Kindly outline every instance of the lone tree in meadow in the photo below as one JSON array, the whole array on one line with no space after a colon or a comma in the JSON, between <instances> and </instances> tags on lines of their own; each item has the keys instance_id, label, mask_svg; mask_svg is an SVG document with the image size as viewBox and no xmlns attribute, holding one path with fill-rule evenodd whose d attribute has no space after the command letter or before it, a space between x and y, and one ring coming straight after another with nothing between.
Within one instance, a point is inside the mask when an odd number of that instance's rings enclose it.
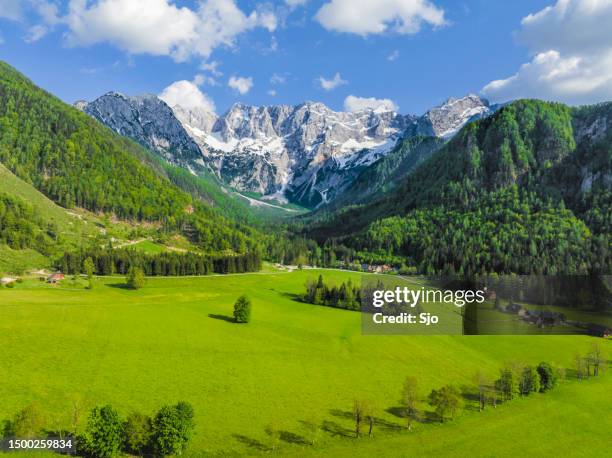
<instances>
[{"instance_id":1,"label":"lone tree in meadow","mask_svg":"<svg viewBox=\"0 0 612 458\"><path fill-rule=\"evenodd\" d=\"M361 425L365 418L365 412L367 408L366 404L361 400L355 399L353 406L353 415L355 422L355 437L358 438L361 436Z\"/></svg>"},{"instance_id":2,"label":"lone tree in meadow","mask_svg":"<svg viewBox=\"0 0 612 458\"><path fill-rule=\"evenodd\" d=\"M484 410L486 406L488 386L488 379L482 371L478 371L475 375L473 379L476 385L478 390L479 402L479 411Z\"/></svg>"},{"instance_id":3,"label":"lone tree in meadow","mask_svg":"<svg viewBox=\"0 0 612 458\"><path fill-rule=\"evenodd\" d=\"M437 390L433 389L428 398L430 405L434 407L436 412L440 419L440 422L444 422L445 417L449 417L453 419L458 411L462 408L464 403L460 391L452 385L447 385Z\"/></svg>"},{"instance_id":4,"label":"lone tree in meadow","mask_svg":"<svg viewBox=\"0 0 612 458\"><path fill-rule=\"evenodd\" d=\"M84 269L87 276L88 282L87 290L88 289L93 289L93 276L94 270L95 268L94 263L91 257L87 257L85 261L84 262Z\"/></svg>"},{"instance_id":5,"label":"lone tree in meadow","mask_svg":"<svg viewBox=\"0 0 612 458\"><path fill-rule=\"evenodd\" d=\"M404 413L407 425L409 432L412 428L412 424L418 420L418 415L417 404L419 400L419 389L418 380L414 377L407 377L404 382L402 392L402 396L400 402L404 409Z\"/></svg>"},{"instance_id":6,"label":"lone tree in meadow","mask_svg":"<svg viewBox=\"0 0 612 458\"><path fill-rule=\"evenodd\" d=\"M237 323L249 323L251 316L251 300L245 295L241 295L237 300L234 305L234 318Z\"/></svg>"},{"instance_id":7,"label":"lone tree in meadow","mask_svg":"<svg viewBox=\"0 0 612 458\"><path fill-rule=\"evenodd\" d=\"M588 366L593 368L593 375L598 376L600 372L600 368L603 368L605 363L605 359L603 355L603 350L601 346L598 342L593 342L590 353L587 356ZM590 372L589 367L586 371Z\"/></svg>"},{"instance_id":8,"label":"lone tree in meadow","mask_svg":"<svg viewBox=\"0 0 612 458\"><path fill-rule=\"evenodd\" d=\"M128 272L127 281L127 285L129 288L137 290L143 287L145 283L145 276L143 270L139 267L131 266Z\"/></svg>"},{"instance_id":9,"label":"lone tree in meadow","mask_svg":"<svg viewBox=\"0 0 612 458\"><path fill-rule=\"evenodd\" d=\"M555 387L557 382L557 376L554 371L550 364L545 362L541 362L537 367L537 371L539 375L540 381L540 391L545 392Z\"/></svg>"}]
</instances>

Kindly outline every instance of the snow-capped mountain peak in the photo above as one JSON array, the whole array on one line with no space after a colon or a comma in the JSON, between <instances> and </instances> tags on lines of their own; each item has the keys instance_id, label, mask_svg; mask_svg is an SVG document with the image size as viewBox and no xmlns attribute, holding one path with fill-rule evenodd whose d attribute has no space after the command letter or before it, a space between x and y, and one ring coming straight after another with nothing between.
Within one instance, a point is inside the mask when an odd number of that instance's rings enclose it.
<instances>
[{"instance_id":1,"label":"snow-capped mountain peak","mask_svg":"<svg viewBox=\"0 0 612 458\"><path fill-rule=\"evenodd\" d=\"M388 153L403 135L427 135L449 138L468 122L491 112L488 102L473 94L460 98L451 98L419 117L398 114L388 107L350 112L334 111L321 102L308 101L295 106L285 105L255 106L235 103L221 116L200 107L169 106L156 96L148 95L133 97L114 92L110 92L90 103L78 102L80 108L121 134L129 136L159 153L170 162L183 166L195 174L207 167L236 190L255 192L268 196L286 196L289 200L308 206L315 206L332 199L346 188L363 169Z\"/></svg>"},{"instance_id":2,"label":"snow-capped mountain peak","mask_svg":"<svg viewBox=\"0 0 612 458\"><path fill-rule=\"evenodd\" d=\"M449 98L442 104L429 110L423 117L431 125L432 133L436 136L444 138L450 138L455 134L468 122L483 116L490 112L489 102L475 94L470 94L461 98Z\"/></svg>"}]
</instances>

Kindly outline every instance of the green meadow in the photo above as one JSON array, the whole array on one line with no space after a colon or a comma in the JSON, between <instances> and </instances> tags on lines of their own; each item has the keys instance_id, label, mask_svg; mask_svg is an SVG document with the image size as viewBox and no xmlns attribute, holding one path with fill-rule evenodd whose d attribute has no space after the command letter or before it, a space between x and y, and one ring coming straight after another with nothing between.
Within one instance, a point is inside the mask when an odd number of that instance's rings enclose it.
<instances>
[{"instance_id":1,"label":"green meadow","mask_svg":"<svg viewBox=\"0 0 612 458\"><path fill-rule=\"evenodd\" d=\"M304 292L306 282L321 273L328 282L359 281L364 274L330 270L277 272L268 267L263 273L189 278L149 278L144 289L134 291L123 288L124 278L98 278L93 290L84 289L85 281L68 281L57 287L32 279L0 292L0 421L10 418L20 409L35 400L47 414L50 429L71 428L74 405L79 406L81 428L86 420L86 414L93 406L110 403L125 416L133 410L153 415L162 405L184 400L194 404L197 426L187 456L266 454L314 456L512 456L520 449L532 456L548 456L561 450L565 455L590 456L610 454L612 443L611 389L612 374L584 381L566 379L553 392L516 400L478 413L472 401L457 419L445 423L419 422L410 433L398 413L402 384L407 375L419 378L423 396L448 382L468 387L477 370L495 378L501 366L512 361L536 364L543 360L570 369L575 353L587 353L593 341L599 341L610 356L611 342L583 336L475 336L361 335L360 313L297 302L296 295ZM352 405L355 398L371 400L377 411L373 438L353 439ZM246 292L254 303L252 321L246 325L230 322L235 299ZM282 433L276 442L265 431L270 425ZM313 423L322 426L315 438L307 425ZM422 402L423 411L433 410Z\"/></svg>"}]
</instances>

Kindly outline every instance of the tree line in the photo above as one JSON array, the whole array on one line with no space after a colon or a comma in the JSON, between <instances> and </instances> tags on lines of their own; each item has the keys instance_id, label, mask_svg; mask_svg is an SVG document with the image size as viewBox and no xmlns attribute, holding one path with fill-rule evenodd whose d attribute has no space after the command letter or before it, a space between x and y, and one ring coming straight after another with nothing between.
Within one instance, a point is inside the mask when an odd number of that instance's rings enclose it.
<instances>
[{"instance_id":1,"label":"tree line","mask_svg":"<svg viewBox=\"0 0 612 458\"><path fill-rule=\"evenodd\" d=\"M52 434L70 445L62 452L70 451L87 458L110 458L125 453L138 456L161 457L183 454L192 436L194 427L194 410L190 403L182 401L174 405L163 406L153 417L133 411L124 419L111 405L99 406L91 410L87 418L85 428L80 432L81 407L77 404L73 405L73 423L71 431L56 431ZM44 437L48 430L47 419L37 403L32 403L19 412L11 419L4 422L2 432L5 439L34 439Z\"/></svg>"},{"instance_id":2,"label":"tree line","mask_svg":"<svg viewBox=\"0 0 612 458\"><path fill-rule=\"evenodd\" d=\"M89 258L93 265L93 273L98 275L127 274L132 267L138 267L148 276L178 276L238 273L257 271L261 269L261 255L258 251L241 254L211 255L203 255L191 252L182 253L166 252L155 254L144 253L134 249L99 249L90 251L76 252L66 252L56 264L56 268L67 274L73 274L88 273L84 262Z\"/></svg>"},{"instance_id":3,"label":"tree line","mask_svg":"<svg viewBox=\"0 0 612 458\"><path fill-rule=\"evenodd\" d=\"M518 397L525 397L537 393L545 393L555 388L560 380L567 376L565 369L555 367L546 361L535 365L514 362L506 364L499 372L498 378L489 377L480 370L474 375L472 388L461 388L454 384L447 384L439 388L433 389L425 396L417 378L412 376L406 377L401 390L399 415L404 419L407 431L411 431L414 424L426 420L427 413L420 408L423 402L433 408L433 413L440 423L454 419L465 406L466 400L475 393L479 412L488 407L495 408L501 403L509 402ZM600 375L607 364L601 345L596 341L585 355L577 354L574 359L575 377L579 380ZM352 415L355 425L354 436L358 438L364 435L363 428L365 423L368 428L368 436L372 436L376 421L376 408L371 400L360 398L354 400Z\"/></svg>"}]
</instances>

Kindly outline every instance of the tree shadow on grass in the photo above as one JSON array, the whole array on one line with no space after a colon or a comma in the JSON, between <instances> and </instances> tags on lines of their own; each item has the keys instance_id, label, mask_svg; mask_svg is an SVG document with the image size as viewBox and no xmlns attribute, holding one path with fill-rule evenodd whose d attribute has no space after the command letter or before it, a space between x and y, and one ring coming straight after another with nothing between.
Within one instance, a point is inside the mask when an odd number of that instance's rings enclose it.
<instances>
[{"instance_id":1,"label":"tree shadow on grass","mask_svg":"<svg viewBox=\"0 0 612 458\"><path fill-rule=\"evenodd\" d=\"M303 302L298 294L286 292L281 292L279 293L282 297L287 298L293 301L303 303Z\"/></svg>"},{"instance_id":2,"label":"tree shadow on grass","mask_svg":"<svg viewBox=\"0 0 612 458\"><path fill-rule=\"evenodd\" d=\"M208 317L211 318L223 321L234 323L236 322L234 317L218 314L208 314Z\"/></svg>"},{"instance_id":3,"label":"tree shadow on grass","mask_svg":"<svg viewBox=\"0 0 612 458\"><path fill-rule=\"evenodd\" d=\"M238 441L255 450L262 452L268 452L273 450L265 444L257 440L243 435L236 434L231 435Z\"/></svg>"},{"instance_id":4,"label":"tree shadow on grass","mask_svg":"<svg viewBox=\"0 0 612 458\"><path fill-rule=\"evenodd\" d=\"M289 431L280 431L280 438L281 440L292 444L301 445L312 445L305 438L299 435Z\"/></svg>"},{"instance_id":5,"label":"tree shadow on grass","mask_svg":"<svg viewBox=\"0 0 612 458\"><path fill-rule=\"evenodd\" d=\"M344 427L333 421L325 420L322 424L321 429L326 432L335 437L346 437L350 438L354 437L354 431L350 429Z\"/></svg>"},{"instance_id":6,"label":"tree shadow on grass","mask_svg":"<svg viewBox=\"0 0 612 458\"><path fill-rule=\"evenodd\" d=\"M439 422L439 418L435 412L429 411L421 410L417 412L417 416L414 421L417 423L435 423ZM406 418L405 407L394 406L384 410L387 412L396 417L404 419ZM396 425L403 429L406 429L398 425Z\"/></svg>"},{"instance_id":7,"label":"tree shadow on grass","mask_svg":"<svg viewBox=\"0 0 612 458\"><path fill-rule=\"evenodd\" d=\"M128 290L134 290L125 283L113 283L111 284L104 284L104 286L112 288Z\"/></svg>"},{"instance_id":8,"label":"tree shadow on grass","mask_svg":"<svg viewBox=\"0 0 612 458\"><path fill-rule=\"evenodd\" d=\"M463 399L465 403L464 408L470 411L480 411L479 405L480 403L480 396L477 391L469 390L462 390L461 394Z\"/></svg>"},{"instance_id":9,"label":"tree shadow on grass","mask_svg":"<svg viewBox=\"0 0 612 458\"><path fill-rule=\"evenodd\" d=\"M404 429L403 426L378 417L374 417L374 425L379 427L383 429L389 430L396 431ZM353 413L348 411L344 411L337 409L330 410L330 414L336 417L348 419L353 420L354 418Z\"/></svg>"}]
</instances>

